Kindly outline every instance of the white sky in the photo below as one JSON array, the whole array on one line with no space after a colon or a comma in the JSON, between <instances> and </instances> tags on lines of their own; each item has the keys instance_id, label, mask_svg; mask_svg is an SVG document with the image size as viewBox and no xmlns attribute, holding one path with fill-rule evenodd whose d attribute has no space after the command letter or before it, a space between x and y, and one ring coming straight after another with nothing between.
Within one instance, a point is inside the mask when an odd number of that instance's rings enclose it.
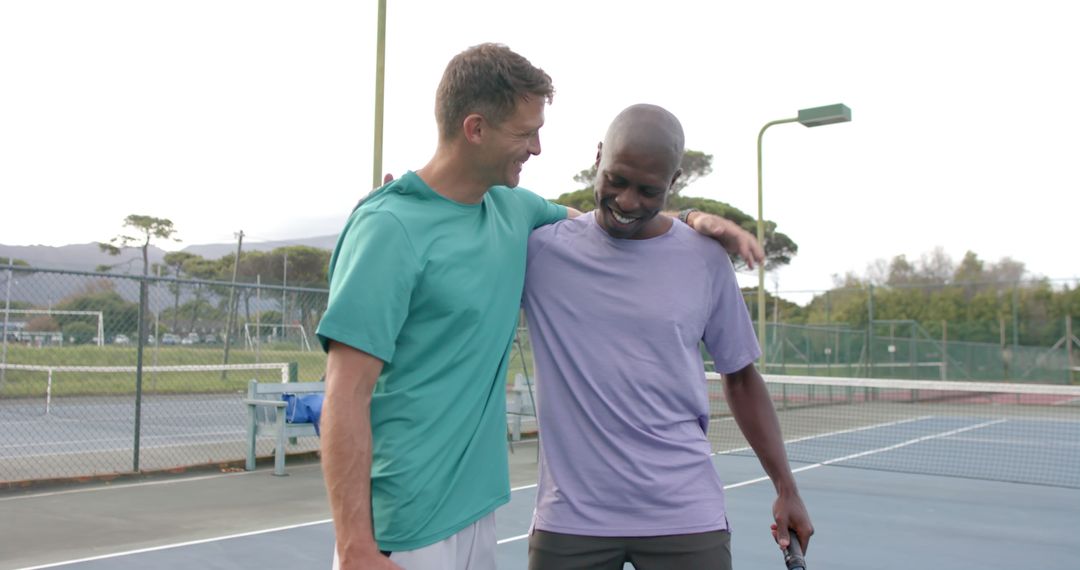
<instances>
[{"instance_id":1,"label":"white sky","mask_svg":"<svg viewBox=\"0 0 1080 570\"><path fill-rule=\"evenodd\" d=\"M773 126L765 136L765 214L800 245L800 254L767 285L789 291L828 288L833 274L862 273L873 260L905 253L912 261L939 245L957 262L969 248L989 262L1011 255L1037 274L1059 279L1080 274L1073 249L1080 203L1080 91L1078 5L1067 1L754 1L483 1L388 0L384 171L398 173L423 166L434 150L433 92L448 59L469 45L489 41L505 43L551 74L558 91L541 135L543 153L526 164L521 184L549 198L577 188L571 177L590 164L609 120L626 105L646 101L667 107L683 120L688 147L714 155L714 173L683 192L722 200L756 216L756 136L764 122L794 116L799 108L843 102L853 109L853 123L808 129L796 124ZM173 219L183 244L232 242L238 229L255 241L337 233L350 208L371 188L376 2L80 0L4 0L0 6L0 241L8 245L87 243L116 236L125 215L137 213Z\"/></svg>"}]
</instances>

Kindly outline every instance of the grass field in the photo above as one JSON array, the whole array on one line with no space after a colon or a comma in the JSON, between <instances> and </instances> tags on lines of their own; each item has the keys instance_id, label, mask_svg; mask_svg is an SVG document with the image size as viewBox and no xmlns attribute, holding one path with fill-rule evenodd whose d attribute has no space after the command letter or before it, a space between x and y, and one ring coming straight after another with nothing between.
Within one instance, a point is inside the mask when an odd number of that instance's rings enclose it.
<instances>
[{"instance_id":1,"label":"grass field","mask_svg":"<svg viewBox=\"0 0 1080 570\"><path fill-rule=\"evenodd\" d=\"M143 371L143 389L152 393L199 393L244 391L249 380L276 381L281 379L280 370L242 370L229 372L223 381L221 371L203 372L161 372ZM96 367L117 366L134 367L137 361L136 348L111 346L99 347L86 345L70 347L29 348L21 346L8 346L7 363L46 366L85 366ZM75 372L53 371L51 391L55 396L115 394L130 393L135 391L135 372ZM143 358L143 366L212 365L223 364L223 347L169 346L145 348ZM272 350L263 348L257 355L260 363L280 363L297 362L299 381L320 380L325 368L325 356L322 351ZM48 385L48 373L43 371L7 370L0 394L4 397L34 397L44 395ZM229 364L251 364L256 362L256 352L244 349L230 349Z\"/></svg>"},{"instance_id":2,"label":"grass field","mask_svg":"<svg viewBox=\"0 0 1080 570\"><path fill-rule=\"evenodd\" d=\"M224 380L220 371L143 371L143 391L152 394L245 392L250 379L268 382L281 380L280 370L251 370L229 371ZM77 346L38 348L8 345L7 361L11 364L49 366L135 367L137 359L136 348L128 346ZM135 392L136 376L134 372L79 372L53 371L51 385L52 396L103 395L126 394ZM223 347L169 346L144 348L143 366L218 365L223 362ZM326 356L318 347L311 351L303 351L278 345L275 349L264 347L257 354L259 363L298 363L298 381L318 381L324 373ZM44 397L50 387L47 371L7 370L0 391L0 398ZM232 348L229 354L229 364L252 364L256 362L256 351ZM519 351L514 347L509 367L508 382L523 370ZM533 372L529 361L529 374Z\"/></svg>"}]
</instances>

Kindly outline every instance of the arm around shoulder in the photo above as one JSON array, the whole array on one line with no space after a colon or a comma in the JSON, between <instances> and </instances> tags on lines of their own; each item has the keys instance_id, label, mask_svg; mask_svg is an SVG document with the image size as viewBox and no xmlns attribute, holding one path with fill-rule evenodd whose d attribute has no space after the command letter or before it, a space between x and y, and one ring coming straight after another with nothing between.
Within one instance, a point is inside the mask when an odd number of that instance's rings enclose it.
<instances>
[{"instance_id":1,"label":"arm around shoulder","mask_svg":"<svg viewBox=\"0 0 1080 570\"><path fill-rule=\"evenodd\" d=\"M727 218L693 209L688 209L677 214L665 213L680 220L702 235L717 240L729 254L738 255L751 269L764 262L764 251L762 247L757 241L755 236Z\"/></svg>"}]
</instances>

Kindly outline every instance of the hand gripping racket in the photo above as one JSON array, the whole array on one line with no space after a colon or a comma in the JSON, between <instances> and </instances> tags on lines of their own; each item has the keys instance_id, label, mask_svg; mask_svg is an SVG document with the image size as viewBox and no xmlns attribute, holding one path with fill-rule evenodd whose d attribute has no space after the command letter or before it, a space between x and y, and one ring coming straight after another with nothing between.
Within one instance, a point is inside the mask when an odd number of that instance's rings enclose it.
<instances>
[{"instance_id":1,"label":"hand gripping racket","mask_svg":"<svg viewBox=\"0 0 1080 570\"><path fill-rule=\"evenodd\" d=\"M800 543L798 537L794 531L790 529L789 533L790 537L789 545L784 551L784 561L788 570L806 570L806 565Z\"/></svg>"}]
</instances>

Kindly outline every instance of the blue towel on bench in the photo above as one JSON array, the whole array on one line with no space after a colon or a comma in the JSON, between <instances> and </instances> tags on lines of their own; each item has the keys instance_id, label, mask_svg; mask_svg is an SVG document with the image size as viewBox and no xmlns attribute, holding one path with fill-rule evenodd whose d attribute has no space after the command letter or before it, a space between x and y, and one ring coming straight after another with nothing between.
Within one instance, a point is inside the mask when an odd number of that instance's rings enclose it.
<instances>
[{"instance_id":1,"label":"blue towel on bench","mask_svg":"<svg viewBox=\"0 0 1080 570\"><path fill-rule=\"evenodd\" d=\"M324 394L304 394L300 395L287 393L282 395L282 399L286 402L286 421L290 423L312 423L318 436L320 433L320 425L319 423L323 401Z\"/></svg>"}]
</instances>

